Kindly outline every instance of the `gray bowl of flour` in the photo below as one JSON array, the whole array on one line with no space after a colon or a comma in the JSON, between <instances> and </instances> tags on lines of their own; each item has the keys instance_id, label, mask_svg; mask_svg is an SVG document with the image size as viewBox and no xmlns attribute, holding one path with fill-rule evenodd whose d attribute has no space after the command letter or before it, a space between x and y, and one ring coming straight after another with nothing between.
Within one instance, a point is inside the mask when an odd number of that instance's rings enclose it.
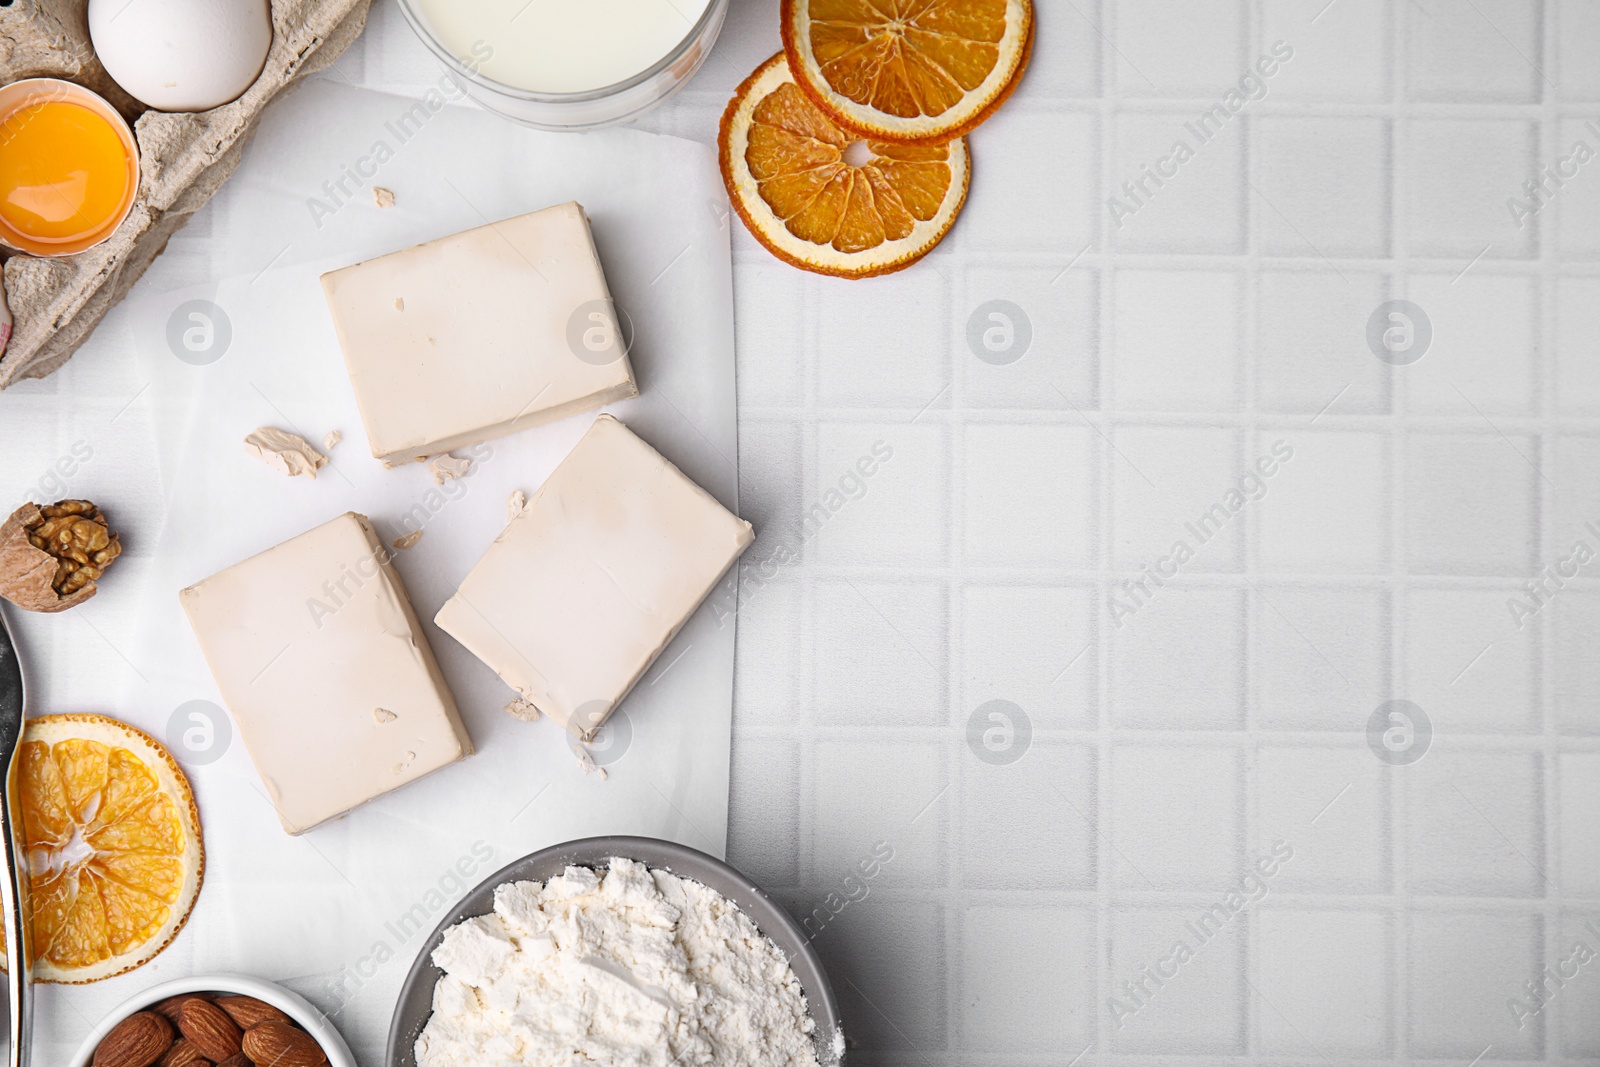
<instances>
[{"instance_id":1,"label":"gray bowl of flour","mask_svg":"<svg viewBox=\"0 0 1600 1067\"><path fill-rule=\"evenodd\" d=\"M415 1047L433 1015L436 985L447 975L434 961L434 951L447 941L445 936L465 920L480 918L498 932L503 927L496 913L496 890L514 883L569 883L563 876L568 867L589 868L605 879L613 859L622 858L708 889L735 905L776 948L792 970L815 1025L811 1038L820 1067L838 1067L844 1048L837 1002L816 953L800 926L762 890L734 868L700 851L674 843L639 837L595 837L560 844L518 859L477 885L443 919L425 941L404 982L390 1026L385 1060L390 1067L417 1067ZM476 969L508 966L496 961L508 951L493 938L465 928L453 932L444 953L455 982L470 981ZM677 907L716 902L693 885L683 886L667 879L667 893L689 892L689 898L674 900ZM642 994L666 1002L667 990L642 985L611 962L601 964ZM501 914L515 914L518 907L527 907L536 899L511 888L502 897ZM757 999L765 995L759 988L748 991Z\"/></svg>"}]
</instances>

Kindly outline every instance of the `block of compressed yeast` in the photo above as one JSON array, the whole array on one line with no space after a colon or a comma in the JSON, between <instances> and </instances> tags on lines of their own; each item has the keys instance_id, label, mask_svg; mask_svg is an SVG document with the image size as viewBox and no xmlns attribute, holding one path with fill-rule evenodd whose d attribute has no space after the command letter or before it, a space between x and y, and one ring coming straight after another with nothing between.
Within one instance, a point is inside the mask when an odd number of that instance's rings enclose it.
<instances>
[{"instance_id":1,"label":"block of compressed yeast","mask_svg":"<svg viewBox=\"0 0 1600 1067\"><path fill-rule=\"evenodd\" d=\"M389 464L403 463L497 437L639 394L584 209L572 202L493 223L324 274L321 279L373 455Z\"/></svg>"},{"instance_id":2,"label":"block of compressed yeast","mask_svg":"<svg viewBox=\"0 0 1600 1067\"><path fill-rule=\"evenodd\" d=\"M615 418L602 414L484 554L436 616L437 624L477 656L527 701L580 737L589 738L626 695L753 540L753 530Z\"/></svg>"},{"instance_id":3,"label":"block of compressed yeast","mask_svg":"<svg viewBox=\"0 0 1600 1067\"><path fill-rule=\"evenodd\" d=\"M287 832L299 834L472 753L472 744L387 549L366 516L350 512L182 590L181 601L241 737Z\"/></svg>"}]
</instances>

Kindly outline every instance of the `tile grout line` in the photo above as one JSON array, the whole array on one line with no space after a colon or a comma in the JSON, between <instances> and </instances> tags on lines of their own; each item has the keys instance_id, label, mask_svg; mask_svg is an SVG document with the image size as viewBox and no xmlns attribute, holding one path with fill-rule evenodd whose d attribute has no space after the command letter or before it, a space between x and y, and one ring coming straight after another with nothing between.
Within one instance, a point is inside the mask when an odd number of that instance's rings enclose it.
<instances>
[{"instance_id":1,"label":"tile grout line","mask_svg":"<svg viewBox=\"0 0 1600 1067\"><path fill-rule=\"evenodd\" d=\"M1101 248L1092 242L1088 250L1068 248L1061 252L1035 249L1004 252L980 248L960 253L963 261L977 267L1015 267L1019 265L1053 269L1059 275L1066 254L1075 268L1105 266L1114 261L1123 265L1151 269L1194 269L1219 270L1238 269L1243 252L1196 251L1188 252ZM1268 268L1304 273L1327 273L1330 262L1315 252L1300 254L1282 251L1259 252L1259 261ZM1500 275L1537 275L1541 267L1537 256L1483 255L1479 262ZM1419 273L1457 276L1464 265L1462 256L1421 252L1408 258ZM1384 273L1394 269L1395 256L1348 253L1340 253L1339 262L1361 273ZM1562 268L1576 276L1593 277L1600 273L1600 260L1592 257L1564 262ZM1398 123L1382 119L1385 129L1392 129Z\"/></svg>"},{"instance_id":2,"label":"tile grout line","mask_svg":"<svg viewBox=\"0 0 1600 1067\"><path fill-rule=\"evenodd\" d=\"M1122 425L1144 428L1217 427L1239 429L1304 429L1308 416L1318 414L1311 408L1256 413L1251 421L1241 406L1238 410L1212 413L1171 410L1122 411L1115 414ZM1557 415L1547 419L1538 415L1495 415L1495 426L1516 435L1536 435L1549 426L1556 432L1589 435L1600 433L1600 415ZM1416 412L1407 416L1409 422L1433 435L1499 437L1493 429L1485 429L1482 415L1427 412ZM1058 407L970 407L965 413L973 422L999 422L1014 421L1053 424L1063 421ZM1340 413L1329 409L1317 419L1318 429L1360 432L1387 430L1395 422L1392 413ZM949 423L956 416L952 411L933 408L920 412L908 408L876 410L876 414L896 425ZM741 418L752 423L787 422L803 415L803 409L752 405ZM831 421L850 421L872 413L874 409L835 407L817 409L818 417ZM1082 410L1111 416L1109 409L1086 407Z\"/></svg>"},{"instance_id":3,"label":"tile grout line","mask_svg":"<svg viewBox=\"0 0 1600 1067\"><path fill-rule=\"evenodd\" d=\"M1138 727L1107 730L1114 742L1161 747L1205 745L1217 749L1273 748L1294 745L1325 753L1364 751L1366 738L1352 739L1348 731L1329 730L1273 729L1263 731L1265 737L1255 737L1241 729L1212 729L1168 730ZM1513 752L1539 755L1546 741L1541 733L1518 735L1479 733L1453 735L1453 743L1459 751L1475 753ZM815 727L816 736L842 740L848 732L875 738L893 732L932 743L947 735L948 725L863 727L836 724ZM1057 728L1033 730L1034 737L1043 742L1066 745L1093 745L1101 734L1098 727L1085 729ZM796 726L752 726L746 731L749 737L767 739L792 739L799 733ZM1589 755L1600 754L1600 736L1578 735L1562 740L1568 751Z\"/></svg>"},{"instance_id":4,"label":"tile grout line","mask_svg":"<svg viewBox=\"0 0 1600 1067\"><path fill-rule=\"evenodd\" d=\"M1541 102L1416 100L1396 104L1356 100L1307 99L1276 100L1270 97L1252 102L1250 108L1267 117L1304 118L1391 118L1400 113L1433 119L1535 120L1541 112ZM1145 95L1123 98L1120 110L1130 115L1184 115L1212 106L1217 100L1207 97ZM1005 105L1019 114L1046 116L1093 114L1098 108L1093 97L1071 96L1049 101L1019 97ZM1589 116L1594 101L1575 100L1558 104L1556 111L1564 118Z\"/></svg>"},{"instance_id":5,"label":"tile grout line","mask_svg":"<svg viewBox=\"0 0 1600 1067\"><path fill-rule=\"evenodd\" d=\"M1039 565L968 564L966 573L979 575L987 584L1010 586L1041 582L1090 587L1104 576L1101 571ZM1387 574L1359 573L1328 574L1308 571L1278 573L1265 580L1270 587L1302 587L1310 589L1383 590L1396 586ZM1447 591L1478 590L1515 595L1522 587L1526 575L1494 574L1427 574L1412 578L1408 584L1420 591ZM954 571L938 564L863 564L829 563L816 565L813 572L827 581L841 582L871 573L932 581L945 580ZM1250 588L1250 577L1241 571L1192 571L1184 571L1184 585L1213 590ZM1141 572L1130 565L1117 564L1106 572L1120 578L1138 576ZM1587 593L1600 592L1592 578L1575 585L1568 579L1567 586ZM1573 733L1571 737L1596 736L1588 733Z\"/></svg>"},{"instance_id":6,"label":"tile grout line","mask_svg":"<svg viewBox=\"0 0 1600 1067\"><path fill-rule=\"evenodd\" d=\"M1249 196L1249 189L1263 186L1259 117L1246 113L1240 127L1242 166L1248 185L1240 192L1247 207L1241 214L1244 271L1236 298L1238 376L1235 403L1242 403L1242 426L1232 434L1235 470L1243 471L1258 442L1257 417L1259 394L1256 347L1259 330L1260 247L1263 231L1260 222L1261 198ZM1240 750L1236 766L1239 777L1240 834L1235 844L1235 866L1242 871L1257 845L1260 812L1257 672L1260 631L1252 622L1259 598L1247 587L1239 591L1239 621L1244 629L1239 677L1242 724L1248 741ZM1240 991L1239 1038L1243 1055L1256 1059L1263 1047L1261 997L1249 994L1263 985L1261 966L1261 909L1250 908L1243 924L1240 967L1245 989ZM1247 581L1259 578L1260 509L1252 508L1244 521L1238 559ZM1263 0L1249 0L1245 7L1244 57L1265 53Z\"/></svg>"},{"instance_id":7,"label":"tile grout line","mask_svg":"<svg viewBox=\"0 0 1600 1067\"><path fill-rule=\"evenodd\" d=\"M1365 750L1365 738L1352 739L1348 731L1266 730L1264 740L1239 729L1164 730L1129 727L1107 733L1116 742L1159 747L1178 746L1207 746L1216 749L1276 748L1297 745L1322 753L1355 752ZM1512 735L1483 733L1452 736L1457 751L1475 753L1525 753L1534 757L1542 752L1545 740L1542 734ZM850 733L876 738L897 732L931 744L947 736L948 725L859 727L836 724L816 727L816 736L842 740ZM1099 727L1087 729L1034 729L1035 739L1061 745L1093 745L1099 737ZM785 726L749 727L749 737L773 740L794 738L799 729ZM1564 739L1571 752L1587 755L1600 754L1600 739L1591 735Z\"/></svg>"},{"instance_id":8,"label":"tile grout line","mask_svg":"<svg viewBox=\"0 0 1600 1067\"><path fill-rule=\"evenodd\" d=\"M1561 883L1552 867L1561 860L1559 808L1560 761L1555 724L1555 636L1557 607L1541 614L1529 636L1538 642L1537 654L1530 658L1537 666L1543 741L1539 774L1543 878L1541 883L1543 960L1560 959L1557 946L1561 931ZM1558 408L1557 297L1560 267L1558 245L1545 213L1534 219L1539 258L1538 383L1540 430L1538 453L1541 471L1549 477L1561 476L1557 458L1561 443L1552 423ZM1542 74L1539 81L1541 95L1537 160L1555 158L1560 141L1559 101L1555 89ZM1559 503L1547 477L1533 481L1539 500L1532 570L1537 569L1547 544L1552 545ZM1558 66L1559 21L1553 1L1541 2L1541 69L1563 75ZM1562 997L1555 997L1542 1016L1544 1057L1560 1060L1564 1047L1562 1023L1566 1005ZM1555 219L1562 219L1568 204L1564 201L1555 205Z\"/></svg>"},{"instance_id":9,"label":"tile grout line","mask_svg":"<svg viewBox=\"0 0 1600 1067\"><path fill-rule=\"evenodd\" d=\"M1092 1067L1191 1067L1191 1061L1199 1061L1209 1067L1254 1067L1258 1064L1269 1064L1273 1067L1329 1067L1330 1060L1316 1056L1278 1056L1254 1058L1233 1054L1199 1055L1167 1052L1156 1054L1117 1053L1096 1060L1072 1047L1063 1046L1058 1053L1031 1052L1015 1053L984 1052L967 1054L962 1060L946 1060L938 1055L899 1058L861 1057L860 1062L879 1063L924 1067L937 1061L949 1063L949 1067ZM1499 1067L1591 1067L1593 1059L1500 1059L1484 1056L1474 1062L1469 1054L1452 1059L1429 1060L1431 1064L1450 1064L1454 1067L1479 1067L1484 1063L1492 1063ZM1393 1061L1384 1057L1340 1055L1336 1067L1389 1067Z\"/></svg>"},{"instance_id":10,"label":"tile grout line","mask_svg":"<svg viewBox=\"0 0 1600 1067\"><path fill-rule=\"evenodd\" d=\"M1091 633L1095 641L1096 712L1094 826L1091 836L1096 875L1095 914L1098 995L1093 1001L1089 1038L1094 1044L1098 1064L1112 1054L1112 1035L1102 1012L1115 991L1114 963L1112 955L1112 901L1114 852L1107 848L1117 831L1112 812L1113 765L1112 754L1114 634L1106 627L1104 609L1111 593L1111 516L1114 503L1111 450L1096 436L1090 443L1098 483L1094 489L1099 513L1094 530L1097 573L1093 579L1094 601L1090 613ZM1091 249L1097 288L1095 403L1099 412L1110 412L1114 403L1112 389L1116 342L1114 323L1117 280L1110 213L1103 208L1097 211L1098 256ZM1100 70L1098 141L1101 206L1115 185L1116 121L1116 82L1119 74L1111 41L1117 30L1110 0L1101 0L1095 11L1105 29L1099 44ZM1107 431L1114 435L1117 429L1107 420Z\"/></svg>"},{"instance_id":11,"label":"tile grout line","mask_svg":"<svg viewBox=\"0 0 1600 1067\"><path fill-rule=\"evenodd\" d=\"M1057 905L1064 907L1082 906L1092 909L1098 897L1096 888L1023 889L988 886L955 890L932 888L909 890L874 890L874 896L904 903L941 903L957 899L987 905L1002 905L1007 901L1020 901L1030 907ZM1272 895L1285 908L1369 914L1390 921L1388 911L1398 906L1398 897L1388 892L1368 893L1332 889L1316 891L1286 891ZM1435 916L1486 915L1511 918L1526 916L1528 900L1525 896L1427 895L1418 897L1417 915ZM1163 909L1203 908L1217 900L1215 889L1183 888L1179 889L1124 889L1130 907ZM1600 908L1600 896L1572 897L1570 901L1586 908ZM789 891L801 892L807 887L774 883L768 890L780 896Z\"/></svg>"},{"instance_id":12,"label":"tile grout line","mask_svg":"<svg viewBox=\"0 0 1600 1067\"><path fill-rule=\"evenodd\" d=\"M797 871L804 886L814 886L820 883L820 873L816 871L817 835L815 815L821 794L820 758L816 716L817 672L815 575L812 565L818 549L815 539L801 548L799 611L801 623L799 635L800 719L805 730L800 743L802 777L798 787L802 806ZM803 278L804 309L800 320L801 340L805 354L802 371L801 479L799 508L802 514L818 484L820 437L817 424L818 392L820 388L820 309L815 278Z\"/></svg>"},{"instance_id":13,"label":"tile grout line","mask_svg":"<svg viewBox=\"0 0 1600 1067\"><path fill-rule=\"evenodd\" d=\"M945 882L960 907L943 910L948 981L944 982L945 1008L954 1033L947 1033L948 1052L954 1059L966 1054L966 1016L961 1010L969 969L966 965L965 917L968 907L962 892L958 813L967 811L962 769L965 740L962 672L956 666L964 663L963 612L966 585L964 571L964 524L958 520L958 509L964 508L967 492L965 472L957 457L962 454L966 441L965 376L957 371L957 360L964 357L956 340L959 318L953 310L971 303L968 269L963 266L944 279L946 324L944 353L949 391L950 430L942 435L948 490L946 558L950 576L941 586L945 623L944 655L942 661L946 723L951 727L944 744L944 761L950 795L943 808L952 815L942 821L941 845ZM957 293L968 299L957 305Z\"/></svg>"},{"instance_id":14,"label":"tile grout line","mask_svg":"<svg viewBox=\"0 0 1600 1067\"><path fill-rule=\"evenodd\" d=\"M1402 377L1386 367L1390 435L1388 440L1389 508L1389 632L1391 656L1388 700L1400 692L1407 667L1405 614L1409 609L1407 574L1402 562L1404 547L1405 414L1408 397ZM1389 813L1390 889L1398 905L1389 913L1392 947L1393 1012L1389 1021L1392 1057L1401 1062L1410 1062L1410 902L1406 874L1409 857L1406 845L1407 803L1393 766L1380 770ZM1411 132L1405 105L1408 87L1406 72L1410 10L1401 3L1391 3L1385 15L1390 21L1389 88L1394 109L1390 122L1390 251L1393 261L1387 284L1387 299L1398 298L1397 285L1409 296L1408 185L1407 159L1403 149Z\"/></svg>"}]
</instances>

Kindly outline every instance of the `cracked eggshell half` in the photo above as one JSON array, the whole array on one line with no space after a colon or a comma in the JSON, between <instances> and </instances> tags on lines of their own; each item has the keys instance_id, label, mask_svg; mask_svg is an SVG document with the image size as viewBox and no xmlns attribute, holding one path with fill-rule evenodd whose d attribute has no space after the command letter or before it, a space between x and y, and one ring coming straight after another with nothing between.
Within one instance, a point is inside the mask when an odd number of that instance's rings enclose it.
<instances>
[{"instance_id":1,"label":"cracked eggshell half","mask_svg":"<svg viewBox=\"0 0 1600 1067\"><path fill-rule=\"evenodd\" d=\"M233 101L243 94L262 72L272 42L272 26L268 0L88 0L88 21L93 48L108 72L123 89L149 107L168 112L203 112Z\"/></svg>"}]
</instances>

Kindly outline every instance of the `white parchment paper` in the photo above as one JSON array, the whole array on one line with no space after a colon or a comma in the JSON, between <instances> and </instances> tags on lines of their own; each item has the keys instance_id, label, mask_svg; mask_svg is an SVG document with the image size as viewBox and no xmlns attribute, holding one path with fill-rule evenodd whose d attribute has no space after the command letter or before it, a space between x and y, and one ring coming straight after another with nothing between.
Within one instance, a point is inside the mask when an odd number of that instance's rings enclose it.
<instances>
[{"instance_id":1,"label":"white parchment paper","mask_svg":"<svg viewBox=\"0 0 1600 1067\"><path fill-rule=\"evenodd\" d=\"M508 216L573 199L587 207L612 292L635 334L632 356L643 396L610 409L724 503L736 508L736 426L728 213L710 149L692 142L627 130L575 137L534 133L464 108L439 108L325 81L311 84L272 109L240 167L179 250L205 256L202 287L170 286L184 271L156 268L118 313L149 387L135 409L149 412L165 502L164 530L131 530L133 564L111 582L143 578L135 628L123 646L130 669L120 702L95 709L40 705L32 713L96 709L119 715L164 738L188 767L201 804L209 864L197 908L177 943L148 967L84 990L47 991L40 1001L38 1061L57 1062L107 1009L150 983L190 972L238 971L285 982L328 1010L364 1063L378 1063L395 994L424 937L454 899L500 866L525 853L573 837L624 832L672 839L720 855L726 840L734 625L709 605L683 631L617 714L597 758L609 776L585 775L557 726L516 721L501 710L512 692L430 620L504 524L507 494L535 489L593 419L588 414L490 443L468 478L440 487L420 464L388 471L370 456L317 277L323 271ZM387 538L421 526L422 540L396 560L478 750L476 755L299 839L285 836L225 715L203 718L221 700L178 604L178 589L350 509L368 514ZM333 429L345 435L316 481L284 478L244 452L240 438L262 424L299 432L317 444ZM45 676L72 670L54 651L32 661ZM395 206L378 208L369 186L393 190ZM82 692L44 678L41 694Z\"/></svg>"}]
</instances>

